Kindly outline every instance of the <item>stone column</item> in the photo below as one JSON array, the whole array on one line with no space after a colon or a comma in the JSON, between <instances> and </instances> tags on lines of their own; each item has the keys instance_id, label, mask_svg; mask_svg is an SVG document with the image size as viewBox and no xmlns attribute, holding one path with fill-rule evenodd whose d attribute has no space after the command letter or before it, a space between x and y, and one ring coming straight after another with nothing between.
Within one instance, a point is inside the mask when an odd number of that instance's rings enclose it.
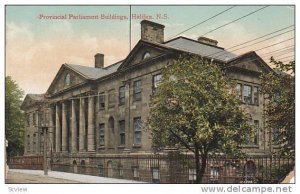
<instances>
[{"instance_id":1,"label":"stone column","mask_svg":"<svg viewBox=\"0 0 300 194\"><path fill-rule=\"evenodd\" d=\"M94 122L94 97L92 96L88 98L88 151L93 152L95 151L95 135L94 131L95 127Z\"/></svg>"},{"instance_id":2,"label":"stone column","mask_svg":"<svg viewBox=\"0 0 300 194\"><path fill-rule=\"evenodd\" d=\"M56 131L56 152L60 152L61 150L61 132L60 117L60 108L59 104L56 104L56 129L55 127Z\"/></svg>"},{"instance_id":3,"label":"stone column","mask_svg":"<svg viewBox=\"0 0 300 194\"><path fill-rule=\"evenodd\" d=\"M71 128L72 132L71 139L71 151L72 153L76 153L78 151L77 148L77 126L76 109L76 101L74 98L72 101L72 107L71 124Z\"/></svg>"},{"instance_id":4,"label":"stone column","mask_svg":"<svg viewBox=\"0 0 300 194\"><path fill-rule=\"evenodd\" d=\"M68 150L68 137L67 132L68 134L67 129L67 106L66 102L63 102L62 105L62 152L67 152Z\"/></svg>"},{"instance_id":5,"label":"stone column","mask_svg":"<svg viewBox=\"0 0 300 194\"><path fill-rule=\"evenodd\" d=\"M85 131L85 100L84 98L80 98L80 103L79 107L80 111L79 116L80 117L79 120L79 150L80 152L84 152L86 151L85 146L86 142Z\"/></svg>"},{"instance_id":6,"label":"stone column","mask_svg":"<svg viewBox=\"0 0 300 194\"><path fill-rule=\"evenodd\" d=\"M54 112L53 107L50 107L49 116L49 144L48 142L49 147L49 151L53 150L53 146L55 145L54 138L54 127L53 114Z\"/></svg>"}]
</instances>

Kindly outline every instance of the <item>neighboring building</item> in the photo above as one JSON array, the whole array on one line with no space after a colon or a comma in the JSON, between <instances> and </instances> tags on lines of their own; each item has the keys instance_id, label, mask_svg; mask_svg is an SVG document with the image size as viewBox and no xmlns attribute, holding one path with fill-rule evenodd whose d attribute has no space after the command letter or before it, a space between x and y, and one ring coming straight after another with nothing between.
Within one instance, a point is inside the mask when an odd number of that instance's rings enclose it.
<instances>
[{"instance_id":1,"label":"neighboring building","mask_svg":"<svg viewBox=\"0 0 300 194\"><path fill-rule=\"evenodd\" d=\"M44 94L27 94L21 106L21 109L25 111L25 122L24 143L24 155L37 155L42 153L43 149L42 148L42 144L43 146L41 135L42 135L41 126L40 128L41 114L43 109L47 103L45 97L44 99Z\"/></svg>"},{"instance_id":2,"label":"neighboring building","mask_svg":"<svg viewBox=\"0 0 300 194\"><path fill-rule=\"evenodd\" d=\"M72 64L63 64L45 94L41 95L28 94L23 103L22 108L26 114L25 147L25 155L34 155L42 152L39 124L39 113L47 107L49 118L49 148L55 156L70 157L69 164L78 163L76 157L86 158L87 163L90 156L98 156L106 154L139 154L152 153L150 132L142 129L149 114L149 106L150 98L161 79L161 69L170 64L181 54L187 53L201 56L226 68L229 76L236 81L238 93L243 105L250 114L252 122L257 128L257 134L254 139L249 138L249 143L243 146L249 154L266 155L270 153L269 142L272 134L264 129L265 121L263 116L264 98L260 92L260 76L262 72L268 72L273 70L253 51L238 56L225 50L217 45L218 41L203 37L195 40L184 37L180 37L164 42L164 25L144 20L141 24L141 39L125 59L104 68L104 54L95 54L95 66L91 67Z\"/></svg>"}]
</instances>

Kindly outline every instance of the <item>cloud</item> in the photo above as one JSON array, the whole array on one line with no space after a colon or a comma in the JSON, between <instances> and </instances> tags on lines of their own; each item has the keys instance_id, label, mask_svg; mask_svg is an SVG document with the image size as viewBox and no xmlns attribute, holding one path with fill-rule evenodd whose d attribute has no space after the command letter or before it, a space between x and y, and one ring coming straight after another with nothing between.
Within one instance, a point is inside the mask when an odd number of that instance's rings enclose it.
<instances>
[{"instance_id":1,"label":"cloud","mask_svg":"<svg viewBox=\"0 0 300 194\"><path fill-rule=\"evenodd\" d=\"M102 39L100 35L96 36L91 35L87 32L79 34L74 30L70 22L63 22L50 25L46 28L42 38L39 37L34 34L34 30L28 25L18 25L12 22L13 23L7 23L6 30L6 74L12 76L26 93L45 93L62 64L67 63L77 64L89 66L93 66L94 62L94 55L99 52L105 54L105 66L116 62L124 58L128 53L128 47L123 45L128 45L126 40L117 40L112 37L108 39Z\"/></svg>"}]
</instances>

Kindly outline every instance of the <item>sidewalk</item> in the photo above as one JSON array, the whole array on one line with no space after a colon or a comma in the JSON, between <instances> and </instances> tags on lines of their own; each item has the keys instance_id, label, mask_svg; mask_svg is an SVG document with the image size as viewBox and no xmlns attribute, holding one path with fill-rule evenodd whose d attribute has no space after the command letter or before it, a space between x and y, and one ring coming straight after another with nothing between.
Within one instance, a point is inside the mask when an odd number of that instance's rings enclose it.
<instances>
[{"instance_id":1,"label":"sidewalk","mask_svg":"<svg viewBox=\"0 0 300 194\"><path fill-rule=\"evenodd\" d=\"M54 171L48 171L48 175L46 176L45 176L43 171L41 170L34 170L14 169L9 169L7 178L4 183L106 183L146 183L144 182L137 181L131 180L119 179L103 177L94 176L78 174Z\"/></svg>"}]
</instances>

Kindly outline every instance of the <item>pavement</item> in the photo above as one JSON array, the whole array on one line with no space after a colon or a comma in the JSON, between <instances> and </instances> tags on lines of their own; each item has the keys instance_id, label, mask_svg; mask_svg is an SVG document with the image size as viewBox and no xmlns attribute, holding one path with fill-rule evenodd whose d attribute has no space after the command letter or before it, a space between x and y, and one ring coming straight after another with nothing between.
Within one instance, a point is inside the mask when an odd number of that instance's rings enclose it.
<instances>
[{"instance_id":1,"label":"pavement","mask_svg":"<svg viewBox=\"0 0 300 194\"><path fill-rule=\"evenodd\" d=\"M295 171L294 170L290 172L285 178L282 183L295 183Z\"/></svg>"},{"instance_id":2,"label":"pavement","mask_svg":"<svg viewBox=\"0 0 300 194\"><path fill-rule=\"evenodd\" d=\"M13 169L9 169L7 176L5 180L5 183L19 184L24 183L106 183L104 184L111 183L146 183L144 182L137 181L131 180L119 179L103 177L94 176L78 174L62 172L54 171L48 171L48 175L44 175L44 172L41 170L35 170Z\"/></svg>"}]
</instances>

